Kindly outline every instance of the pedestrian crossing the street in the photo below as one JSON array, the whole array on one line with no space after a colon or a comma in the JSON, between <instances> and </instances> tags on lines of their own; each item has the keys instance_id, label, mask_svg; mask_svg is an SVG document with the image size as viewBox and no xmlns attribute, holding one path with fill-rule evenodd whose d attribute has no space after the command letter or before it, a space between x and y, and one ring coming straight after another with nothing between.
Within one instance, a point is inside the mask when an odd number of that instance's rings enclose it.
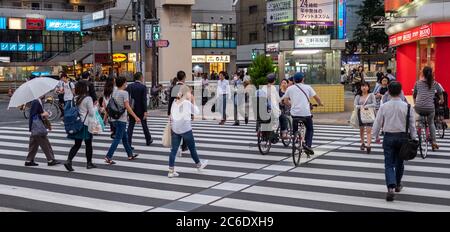
<instances>
[{"instance_id":1,"label":"pedestrian crossing the street","mask_svg":"<svg viewBox=\"0 0 450 232\"><path fill-rule=\"evenodd\" d=\"M300 167L293 167L290 147L286 148L281 143L274 145L268 155L260 155L256 142L255 122L251 122L247 125L233 126L229 123L220 127L216 121L193 121L193 127L197 150L201 159L209 160L207 168L199 173L188 153L176 159L176 169L181 175L176 178L167 178L169 149L162 146L161 140L167 117L150 117L148 121L154 142L151 146L147 146L141 127L136 125L133 140L133 146L139 155L138 159L129 162L124 149L120 144L114 156L117 165L107 166L103 160L112 141L108 131L94 137L94 162L99 168L87 170L83 146L73 161L74 172L68 173L63 165L48 168L44 155L39 152L36 161L41 165L32 168L23 166L28 151L29 133L27 124L0 126L0 208L22 211L116 211L139 212L234 211L280 211L309 212L348 211L450 211L450 141L446 139L437 140L441 147L438 152L433 152L424 160L419 157L405 164L404 188L393 203L385 202L384 162L381 144L372 144L372 154L367 154L360 151L359 131L348 126L328 125L315 125L314 148L316 155L304 160ZM57 160L64 162L74 141L67 139L63 124L55 124L49 138Z\"/></svg>"}]
</instances>

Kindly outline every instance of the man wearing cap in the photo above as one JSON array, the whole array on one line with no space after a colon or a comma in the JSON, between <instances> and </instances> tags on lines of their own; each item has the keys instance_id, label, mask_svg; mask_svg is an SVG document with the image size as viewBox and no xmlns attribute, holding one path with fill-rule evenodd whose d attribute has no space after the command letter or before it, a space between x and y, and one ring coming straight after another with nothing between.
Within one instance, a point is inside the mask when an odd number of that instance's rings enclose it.
<instances>
[{"instance_id":1,"label":"man wearing cap","mask_svg":"<svg viewBox=\"0 0 450 232\"><path fill-rule=\"evenodd\" d=\"M298 72L293 77L295 84L289 87L284 95L280 100L287 104L291 106L291 115L293 119L293 133L298 132L298 124L301 120L305 124L306 130L305 141L306 139L306 146L304 146L305 152L310 155L314 155L314 152L311 147L312 147L313 133L313 126L312 115L310 107L310 102L309 100L311 97L315 99L319 106L323 106L321 100L312 87L304 84L305 77L303 73Z\"/></svg>"}]
</instances>

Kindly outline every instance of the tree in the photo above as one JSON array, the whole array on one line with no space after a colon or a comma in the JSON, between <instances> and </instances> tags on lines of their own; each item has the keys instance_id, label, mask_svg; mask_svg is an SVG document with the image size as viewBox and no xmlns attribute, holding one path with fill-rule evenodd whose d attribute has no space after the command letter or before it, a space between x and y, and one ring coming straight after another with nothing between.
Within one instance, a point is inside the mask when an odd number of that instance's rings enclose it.
<instances>
[{"instance_id":1,"label":"tree","mask_svg":"<svg viewBox=\"0 0 450 232\"><path fill-rule=\"evenodd\" d=\"M266 85L267 83L267 75L271 73L274 73L275 69L273 62L271 58L264 55L260 55L255 58L249 68L248 72L250 76L252 84L257 88L261 85Z\"/></svg>"},{"instance_id":2,"label":"tree","mask_svg":"<svg viewBox=\"0 0 450 232\"><path fill-rule=\"evenodd\" d=\"M356 43L356 45L361 48L361 53L372 54L376 54L380 51L385 50L388 46L388 37L383 29L375 29L371 27L371 24L377 22L380 18L385 16L384 5L384 0L364 0L360 8L356 13L362 18L357 28L354 33L355 43L353 43L353 47Z\"/></svg>"}]
</instances>

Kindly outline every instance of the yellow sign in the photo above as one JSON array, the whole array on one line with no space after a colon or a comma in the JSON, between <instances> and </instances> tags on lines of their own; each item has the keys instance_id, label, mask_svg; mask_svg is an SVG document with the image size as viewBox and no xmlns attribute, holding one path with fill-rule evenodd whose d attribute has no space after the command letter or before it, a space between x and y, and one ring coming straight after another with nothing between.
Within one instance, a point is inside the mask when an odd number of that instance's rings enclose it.
<instances>
[{"instance_id":1,"label":"yellow sign","mask_svg":"<svg viewBox=\"0 0 450 232\"><path fill-rule=\"evenodd\" d=\"M192 63L206 63L206 56L198 55L193 55L192 58Z\"/></svg>"},{"instance_id":2,"label":"yellow sign","mask_svg":"<svg viewBox=\"0 0 450 232\"><path fill-rule=\"evenodd\" d=\"M119 63L123 62L127 60L127 55L119 53L115 53L117 54L113 54L113 61Z\"/></svg>"}]
</instances>

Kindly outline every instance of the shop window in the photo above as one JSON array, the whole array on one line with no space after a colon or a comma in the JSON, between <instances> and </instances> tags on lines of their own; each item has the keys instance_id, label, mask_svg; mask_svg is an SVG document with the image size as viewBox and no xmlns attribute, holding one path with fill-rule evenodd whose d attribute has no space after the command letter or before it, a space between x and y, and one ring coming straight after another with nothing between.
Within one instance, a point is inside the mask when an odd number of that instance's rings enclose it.
<instances>
[{"instance_id":1,"label":"shop window","mask_svg":"<svg viewBox=\"0 0 450 232\"><path fill-rule=\"evenodd\" d=\"M249 35L249 41L250 43L254 42L258 40L258 33L256 32L250 32Z\"/></svg>"},{"instance_id":2,"label":"shop window","mask_svg":"<svg viewBox=\"0 0 450 232\"><path fill-rule=\"evenodd\" d=\"M51 4L45 4L44 7L45 5L45 9L52 9L53 7L53 5Z\"/></svg>"},{"instance_id":3,"label":"shop window","mask_svg":"<svg viewBox=\"0 0 450 232\"><path fill-rule=\"evenodd\" d=\"M128 27L127 30L127 41L136 41L136 27Z\"/></svg>"},{"instance_id":4,"label":"shop window","mask_svg":"<svg viewBox=\"0 0 450 232\"><path fill-rule=\"evenodd\" d=\"M40 8L40 3L31 3L31 6L32 10L39 10Z\"/></svg>"}]
</instances>

